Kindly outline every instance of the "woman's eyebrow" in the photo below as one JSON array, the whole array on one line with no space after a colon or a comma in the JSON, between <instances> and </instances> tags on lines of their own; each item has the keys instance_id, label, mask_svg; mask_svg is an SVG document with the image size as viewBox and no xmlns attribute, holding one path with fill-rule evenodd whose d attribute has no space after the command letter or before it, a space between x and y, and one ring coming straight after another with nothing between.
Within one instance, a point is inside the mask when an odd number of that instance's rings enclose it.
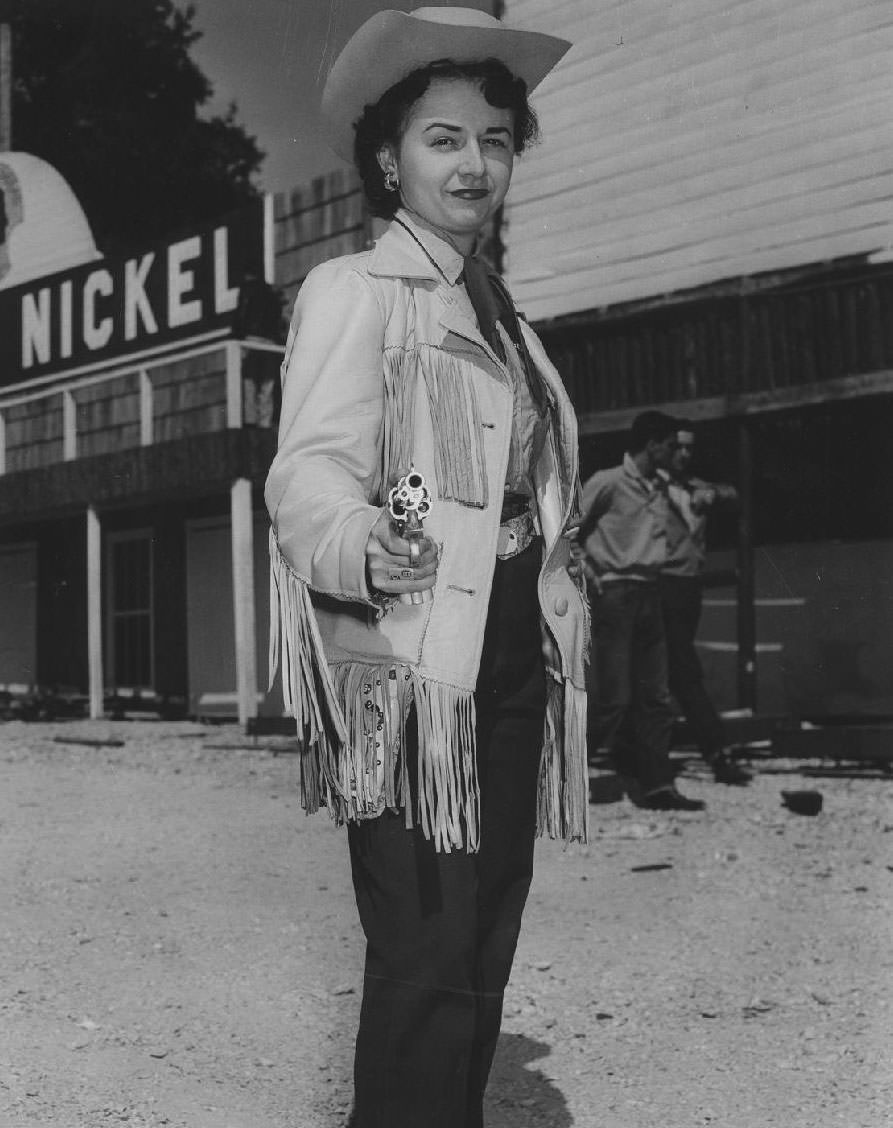
<instances>
[{"instance_id":1,"label":"woman's eyebrow","mask_svg":"<svg viewBox=\"0 0 893 1128\"><path fill-rule=\"evenodd\" d=\"M462 131L463 127L458 125L445 122L433 121L423 128L423 132L427 132L435 129L441 129L457 133ZM511 131L508 127L500 125L487 127L484 133L503 133L511 135Z\"/></svg>"}]
</instances>

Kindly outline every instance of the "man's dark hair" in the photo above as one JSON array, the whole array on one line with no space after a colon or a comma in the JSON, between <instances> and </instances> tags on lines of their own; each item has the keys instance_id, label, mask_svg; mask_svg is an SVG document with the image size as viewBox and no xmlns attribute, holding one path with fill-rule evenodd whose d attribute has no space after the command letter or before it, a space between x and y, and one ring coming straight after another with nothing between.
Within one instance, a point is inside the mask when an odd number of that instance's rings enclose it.
<instances>
[{"instance_id":1,"label":"man's dark hair","mask_svg":"<svg viewBox=\"0 0 893 1128\"><path fill-rule=\"evenodd\" d=\"M539 136L539 128L536 114L528 103L526 83L513 75L505 65L494 58L480 62L464 63L446 59L437 61L416 70L387 90L375 105L367 105L355 126L354 161L362 181L367 202L372 215L392 219L400 204L399 192L386 190L384 183L384 174L378 160L378 152L386 143L398 148L411 109L427 90L432 79L468 79L479 82L485 99L490 105L500 109L511 109L514 113L514 151L518 155Z\"/></svg>"},{"instance_id":2,"label":"man's dark hair","mask_svg":"<svg viewBox=\"0 0 893 1128\"><path fill-rule=\"evenodd\" d=\"M673 417L658 411L646 411L635 417L630 429L628 446L631 454L637 453L645 449L648 443L652 441L660 443L670 436L675 434L679 428L679 421Z\"/></svg>"}]
</instances>

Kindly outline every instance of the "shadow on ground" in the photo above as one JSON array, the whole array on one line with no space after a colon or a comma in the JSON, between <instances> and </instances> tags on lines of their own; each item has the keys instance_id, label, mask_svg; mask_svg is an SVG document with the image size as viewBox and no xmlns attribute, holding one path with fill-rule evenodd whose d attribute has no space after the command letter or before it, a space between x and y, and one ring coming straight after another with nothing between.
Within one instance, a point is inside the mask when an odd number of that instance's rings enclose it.
<instances>
[{"instance_id":1,"label":"shadow on ground","mask_svg":"<svg viewBox=\"0 0 893 1128\"><path fill-rule=\"evenodd\" d=\"M487 1128L571 1128L573 1122L564 1094L534 1063L548 1056L552 1049L547 1044L522 1035L502 1033L487 1092Z\"/></svg>"}]
</instances>

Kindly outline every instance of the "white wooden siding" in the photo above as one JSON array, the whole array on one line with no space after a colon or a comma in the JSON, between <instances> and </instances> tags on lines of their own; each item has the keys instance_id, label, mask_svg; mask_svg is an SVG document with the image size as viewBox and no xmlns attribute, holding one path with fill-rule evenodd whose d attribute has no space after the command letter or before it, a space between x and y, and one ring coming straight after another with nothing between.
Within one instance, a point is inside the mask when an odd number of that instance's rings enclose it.
<instances>
[{"instance_id":1,"label":"white wooden siding","mask_svg":"<svg viewBox=\"0 0 893 1128\"><path fill-rule=\"evenodd\" d=\"M519 161L506 209L506 275L520 307L534 321L695 287L724 279L893 249L893 0L521 0L506 0L506 22L563 36L575 46L533 96L544 138Z\"/></svg>"}]
</instances>

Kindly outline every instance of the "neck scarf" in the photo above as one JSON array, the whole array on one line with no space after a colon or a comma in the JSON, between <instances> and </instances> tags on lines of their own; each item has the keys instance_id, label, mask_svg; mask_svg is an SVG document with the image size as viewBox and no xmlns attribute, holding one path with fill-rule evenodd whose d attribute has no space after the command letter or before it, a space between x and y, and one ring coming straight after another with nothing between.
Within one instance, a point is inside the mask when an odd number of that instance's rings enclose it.
<instances>
[{"instance_id":1,"label":"neck scarf","mask_svg":"<svg viewBox=\"0 0 893 1128\"><path fill-rule=\"evenodd\" d=\"M518 321L518 316L507 290L499 277L478 257L471 255L464 257L463 276L469 298L477 318L481 334L499 358L506 363L504 344L497 328L497 322L501 323L516 347L525 372L531 397L540 415L545 413L547 398L540 378L529 356Z\"/></svg>"}]
</instances>

